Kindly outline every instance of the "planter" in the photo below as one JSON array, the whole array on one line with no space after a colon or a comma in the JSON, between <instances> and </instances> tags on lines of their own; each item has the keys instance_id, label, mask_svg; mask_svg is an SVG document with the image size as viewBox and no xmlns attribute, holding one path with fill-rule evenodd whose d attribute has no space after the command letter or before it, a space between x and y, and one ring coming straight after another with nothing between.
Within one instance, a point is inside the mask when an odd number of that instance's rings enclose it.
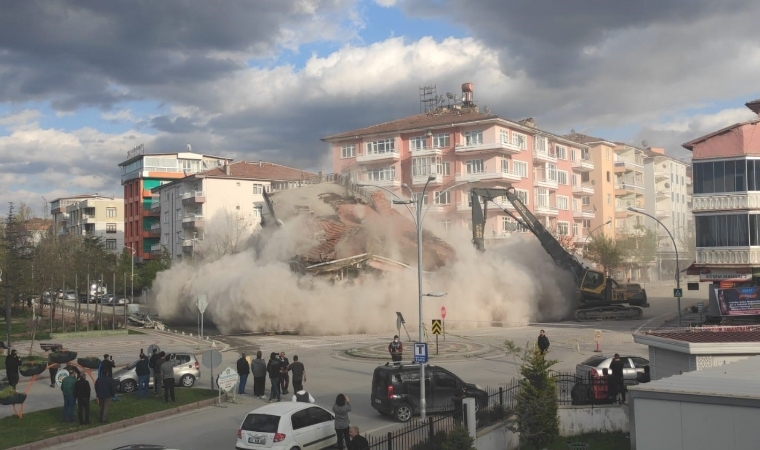
<instances>
[{"instance_id":1,"label":"planter","mask_svg":"<svg viewBox=\"0 0 760 450\"><path fill-rule=\"evenodd\" d=\"M73 360L77 357L77 352L69 351L62 351L58 352L51 353L48 357L50 363L64 364L69 362Z\"/></svg>"},{"instance_id":2,"label":"planter","mask_svg":"<svg viewBox=\"0 0 760 450\"><path fill-rule=\"evenodd\" d=\"M27 395L22 393L16 393L10 395L6 397L0 397L0 405L11 405L24 403L26 399Z\"/></svg>"},{"instance_id":3,"label":"planter","mask_svg":"<svg viewBox=\"0 0 760 450\"><path fill-rule=\"evenodd\" d=\"M23 364L19 367L19 371L20 375L27 377L38 375L44 372L47 367L47 363L27 364Z\"/></svg>"},{"instance_id":4,"label":"planter","mask_svg":"<svg viewBox=\"0 0 760 450\"><path fill-rule=\"evenodd\" d=\"M77 363L81 366L90 369L98 369L99 366L101 362L99 358L95 357L86 357L84 358L79 358L77 359Z\"/></svg>"}]
</instances>

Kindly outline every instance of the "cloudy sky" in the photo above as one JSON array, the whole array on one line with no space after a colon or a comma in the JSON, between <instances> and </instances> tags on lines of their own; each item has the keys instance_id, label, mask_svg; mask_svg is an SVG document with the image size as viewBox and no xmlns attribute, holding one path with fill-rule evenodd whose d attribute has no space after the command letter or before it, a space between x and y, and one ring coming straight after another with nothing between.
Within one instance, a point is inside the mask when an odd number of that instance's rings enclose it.
<instances>
[{"instance_id":1,"label":"cloudy sky","mask_svg":"<svg viewBox=\"0 0 760 450\"><path fill-rule=\"evenodd\" d=\"M132 147L144 143L148 152L183 150L190 143L194 151L252 160L262 159L306 168L329 170L322 136L419 113L419 85L436 84L440 93L459 90L462 82L474 82L476 103L507 119L535 118L540 128L560 134L576 131L637 144L644 140L679 158L689 156L680 143L753 115L742 104L760 96L760 37L757 32L760 2L749 0L641 0L633 2L586 0L228 0L217 2L194 0L60 0L0 1L0 202L24 202L41 211L43 200L78 193L121 194L118 164Z\"/></svg>"}]
</instances>

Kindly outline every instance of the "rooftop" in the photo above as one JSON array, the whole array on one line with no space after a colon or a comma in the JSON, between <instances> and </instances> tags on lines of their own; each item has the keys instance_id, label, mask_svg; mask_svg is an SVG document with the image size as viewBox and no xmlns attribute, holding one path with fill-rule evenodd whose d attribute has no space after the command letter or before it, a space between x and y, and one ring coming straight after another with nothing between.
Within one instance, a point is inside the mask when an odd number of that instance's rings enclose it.
<instances>
[{"instance_id":1,"label":"rooftop","mask_svg":"<svg viewBox=\"0 0 760 450\"><path fill-rule=\"evenodd\" d=\"M663 332L659 333L657 332L647 333L651 336L655 336L668 339L692 343L746 342L760 342L760 331L708 331L697 332Z\"/></svg>"},{"instance_id":2,"label":"rooftop","mask_svg":"<svg viewBox=\"0 0 760 450\"><path fill-rule=\"evenodd\" d=\"M218 167L194 174L193 176L200 178L204 177L217 178L248 179L270 180L281 181L294 181L316 177L317 174L299 169L264 161L253 162L245 161L238 161L227 165ZM230 168L227 174L226 167Z\"/></svg>"},{"instance_id":3,"label":"rooftop","mask_svg":"<svg viewBox=\"0 0 760 450\"><path fill-rule=\"evenodd\" d=\"M633 336L636 343L693 355L700 354L722 355L737 354L760 354L760 326L710 326L694 328L681 328L668 331L651 331L644 333L634 333Z\"/></svg>"},{"instance_id":4,"label":"rooftop","mask_svg":"<svg viewBox=\"0 0 760 450\"><path fill-rule=\"evenodd\" d=\"M708 140L713 137L726 133L734 129L744 125L760 123L760 98L746 103L747 107L758 115L758 117L747 121L736 123L703 136L697 138L683 144L681 145L692 152L695 145Z\"/></svg>"},{"instance_id":5,"label":"rooftop","mask_svg":"<svg viewBox=\"0 0 760 450\"><path fill-rule=\"evenodd\" d=\"M575 142L586 145L592 143L604 143L611 146L615 146L616 144L612 142L608 141L603 138L594 137L579 133L571 133L563 136L564 138L569 140Z\"/></svg>"}]
</instances>

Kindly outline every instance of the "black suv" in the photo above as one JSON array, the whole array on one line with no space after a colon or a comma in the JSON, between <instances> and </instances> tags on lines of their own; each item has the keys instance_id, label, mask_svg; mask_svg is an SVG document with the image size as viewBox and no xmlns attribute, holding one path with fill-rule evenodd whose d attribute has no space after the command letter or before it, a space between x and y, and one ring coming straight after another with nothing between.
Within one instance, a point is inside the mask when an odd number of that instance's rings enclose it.
<instances>
[{"instance_id":1,"label":"black suv","mask_svg":"<svg viewBox=\"0 0 760 450\"><path fill-rule=\"evenodd\" d=\"M384 414L392 415L399 421L406 422L419 410L420 392L420 364L394 365L387 364L376 368L373 375L371 400L373 408ZM453 398L458 387L463 386L466 391L466 396L476 398L476 405L488 405L488 394L473 384L467 383L451 372L438 366L427 365L425 372L426 411L435 412L450 410L453 408Z\"/></svg>"}]
</instances>

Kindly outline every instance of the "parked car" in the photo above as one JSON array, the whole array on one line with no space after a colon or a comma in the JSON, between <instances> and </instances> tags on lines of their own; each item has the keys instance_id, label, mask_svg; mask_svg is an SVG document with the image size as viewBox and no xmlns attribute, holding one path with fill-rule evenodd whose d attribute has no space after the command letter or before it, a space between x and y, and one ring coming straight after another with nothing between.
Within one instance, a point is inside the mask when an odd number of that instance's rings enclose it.
<instances>
[{"instance_id":1,"label":"parked car","mask_svg":"<svg viewBox=\"0 0 760 450\"><path fill-rule=\"evenodd\" d=\"M237 436L237 442L235 448L239 450L250 450L267 449L276 450L309 449L321 449L334 447L336 443L336 433L334 427L334 415L323 407L314 404L298 402L283 402L270 404L249 412L241 423Z\"/></svg>"},{"instance_id":2,"label":"parked car","mask_svg":"<svg viewBox=\"0 0 760 450\"><path fill-rule=\"evenodd\" d=\"M122 296L116 298L115 303L118 305L130 304L131 302L129 299Z\"/></svg>"},{"instance_id":3,"label":"parked car","mask_svg":"<svg viewBox=\"0 0 760 450\"><path fill-rule=\"evenodd\" d=\"M113 303L114 301L114 295L112 294L108 294L101 296L98 300L101 304L105 305L109 305Z\"/></svg>"},{"instance_id":4,"label":"parked car","mask_svg":"<svg viewBox=\"0 0 760 450\"><path fill-rule=\"evenodd\" d=\"M371 401L373 408L384 414L391 415L396 419L403 422L409 421L413 415L419 410L420 390L420 368L419 364L395 365L387 364L376 368L373 375ZM432 412L450 410L453 406L452 398L460 386L464 386L467 397L476 398L476 405L488 405L488 394L478 386L464 381L456 375L444 368L428 364L425 371L426 411Z\"/></svg>"},{"instance_id":5,"label":"parked car","mask_svg":"<svg viewBox=\"0 0 760 450\"><path fill-rule=\"evenodd\" d=\"M200 365L195 355L188 353L176 353L171 355L171 359L175 360L179 363L174 367L174 376L176 384L183 387L192 387L201 376ZM116 371L115 370L113 378L118 382L120 391L127 393L133 392L137 390L137 377L135 368L137 360ZM149 384L153 387L153 377L151 377Z\"/></svg>"},{"instance_id":6,"label":"parked car","mask_svg":"<svg viewBox=\"0 0 760 450\"><path fill-rule=\"evenodd\" d=\"M613 356L594 355L584 361L576 366L576 376L583 380L587 380L592 376L599 376L603 375L603 369L609 369ZM624 363L624 380L627 385L637 384L637 376L644 373L644 367L650 364L647 359L636 356L620 356Z\"/></svg>"}]
</instances>

